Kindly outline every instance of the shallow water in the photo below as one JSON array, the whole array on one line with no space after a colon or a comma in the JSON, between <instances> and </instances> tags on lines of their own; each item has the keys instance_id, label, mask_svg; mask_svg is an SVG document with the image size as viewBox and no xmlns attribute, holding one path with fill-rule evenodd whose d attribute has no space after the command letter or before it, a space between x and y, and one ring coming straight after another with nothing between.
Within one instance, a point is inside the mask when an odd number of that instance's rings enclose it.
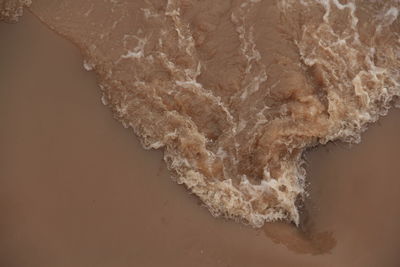
<instances>
[{"instance_id":1,"label":"shallow water","mask_svg":"<svg viewBox=\"0 0 400 267\"><path fill-rule=\"evenodd\" d=\"M0 199L0 265L14 267L79 266L245 266L309 266L394 267L399 265L400 233L398 226L400 222L400 186L398 158L400 129L399 110L393 110L363 135L363 142L350 148L340 143L332 144L309 152L306 157L310 196L306 203L310 233L297 232L293 226L279 224L267 225L258 230L225 220L213 218L196 197L189 195L183 186L178 186L171 180L160 151L145 151L130 130L125 129L113 118L108 108L102 105L95 75L83 69L80 51L68 41L56 35L39 22L32 14L27 13L18 25L0 24L0 125ZM325 242L308 242L312 237L321 233Z\"/></svg>"},{"instance_id":2,"label":"shallow water","mask_svg":"<svg viewBox=\"0 0 400 267\"><path fill-rule=\"evenodd\" d=\"M30 0L0 0L0 21L11 22L9 23L17 22L20 17L22 16L24 7L31 5L32 1Z\"/></svg>"},{"instance_id":3,"label":"shallow water","mask_svg":"<svg viewBox=\"0 0 400 267\"><path fill-rule=\"evenodd\" d=\"M361 134L368 125L386 113L400 95L400 46L398 13L400 3L396 0L378 1L293 1L279 0L257 1L230 0L216 1L159 0L133 1L99 1L38 0L30 8L44 23L79 46L85 56L84 67L97 73L104 104L111 108L115 117L127 128L132 128L147 148L163 148L165 160L175 180L200 198L214 216L224 216L259 228L266 222L283 219L299 225L302 219L299 210L304 204L306 176L303 157L305 149L336 140L359 143Z\"/></svg>"}]
</instances>

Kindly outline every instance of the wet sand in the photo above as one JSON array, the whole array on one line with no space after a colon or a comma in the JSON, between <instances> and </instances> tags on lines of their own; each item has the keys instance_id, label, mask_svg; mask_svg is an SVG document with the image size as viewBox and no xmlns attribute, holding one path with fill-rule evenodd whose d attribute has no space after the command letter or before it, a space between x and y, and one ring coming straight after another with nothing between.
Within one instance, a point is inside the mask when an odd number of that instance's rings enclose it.
<instances>
[{"instance_id":1,"label":"wet sand","mask_svg":"<svg viewBox=\"0 0 400 267\"><path fill-rule=\"evenodd\" d=\"M398 158L400 129L400 110L393 110L376 125L372 126L363 136L363 142L349 149L347 145L335 144L309 152L307 169L310 194L307 204L312 233L327 233L329 250L319 255L312 255L313 249L304 249L304 238L292 227L277 224L257 230L229 221L213 218L195 196L189 196L183 186L177 186L164 165L161 151L145 151L131 130L124 129L113 117L108 108L102 105L95 75L84 70L79 50L69 42L53 33L27 12L18 25L0 24L0 121L2 128L0 135L0 209L0 265L13 267L38 266L83 266L279 266L383 266L392 267L399 266L400 232L398 226L400 222L400 186Z\"/></svg>"}]
</instances>

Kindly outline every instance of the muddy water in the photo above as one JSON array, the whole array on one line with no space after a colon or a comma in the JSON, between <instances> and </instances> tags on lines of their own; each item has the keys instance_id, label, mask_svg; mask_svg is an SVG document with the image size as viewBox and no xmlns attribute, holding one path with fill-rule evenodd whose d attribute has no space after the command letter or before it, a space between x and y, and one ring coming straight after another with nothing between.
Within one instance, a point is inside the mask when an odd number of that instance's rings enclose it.
<instances>
[{"instance_id":1,"label":"muddy water","mask_svg":"<svg viewBox=\"0 0 400 267\"><path fill-rule=\"evenodd\" d=\"M0 0L0 21L13 22L17 22L20 17L22 16L23 12L23 8L30 5L33 2L30 0Z\"/></svg>"},{"instance_id":2,"label":"muddy water","mask_svg":"<svg viewBox=\"0 0 400 267\"><path fill-rule=\"evenodd\" d=\"M57 36L37 21L30 13L19 24L15 25L1 25L0 101L1 137L0 167L1 199L1 265L8 266L161 266L263 266L268 265L276 266L398 266L400 261L398 253L400 246L400 210L398 206L400 191L400 182L398 178L397 153L399 149L399 112L394 110L364 135L362 144L350 149L342 144L331 145L306 154L310 197L306 202L308 230L303 233L286 224L268 224L258 231L232 222L212 218L195 197L188 196L184 188L173 183L163 163L161 152L144 151L130 130L123 129L113 118L108 109L100 103L100 94L94 74L83 71L81 53L67 41Z\"/></svg>"},{"instance_id":3,"label":"muddy water","mask_svg":"<svg viewBox=\"0 0 400 267\"><path fill-rule=\"evenodd\" d=\"M306 195L303 153L306 148L336 140L359 143L361 134L368 125L386 113L400 95L400 75L399 2L395 0L380 1L316 1L256 0L190 1L185 0L153 1L99 1L38 0L31 7L32 12L53 29L78 45L84 53L86 69L97 72L102 93L102 102L113 110L114 115L125 127L133 129L147 148L163 148L165 160L177 183L182 184L200 198L214 216L222 216L259 227L268 222L283 219L299 225L302 219L299 213Z\"/></svg>"}]
</instances>

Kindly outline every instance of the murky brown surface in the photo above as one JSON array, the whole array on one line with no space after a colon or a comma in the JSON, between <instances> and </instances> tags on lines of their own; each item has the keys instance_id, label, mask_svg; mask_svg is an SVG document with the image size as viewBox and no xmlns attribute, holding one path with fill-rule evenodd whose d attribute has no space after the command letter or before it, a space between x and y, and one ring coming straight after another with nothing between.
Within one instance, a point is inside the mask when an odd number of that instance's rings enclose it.
<instances>
[{"instance_id":1,"label":"murky brown surface","mask_svg":"<svg viewBox=\"0 0 400 267\"><path fill-rule=\"evenodd\" d=\"M127 128L132 128L147 148L162 148L167 165L177 182L199 197L214 216L221 216L258 227L267 222L282 220L300 223L299 209L304 201L306 172L303 166L303 154L306 148L336 140L359 143L361 132L387 112L400 95L400 47L398 15L400 4L397 0L388 0L384 3L372 1L351 1L237 0L205 1L171 0L105 1L37 0L30 8L44 23L79 46L85 57L85 69L96 71L102 92L102 102L111 108L115 117Z\"/></svg>"},{"instance_id":2,"label":"murky brown surface","mask_svg":"<svg viewBox=\"0 0 400 267\"><path fill-rule=\"evenodd\" d=\"M263 229L256 230L228 221L213 218L194 196L189 196L184 188L175 184L164 166L161 152L144 151L132 132L123 128L113 119L110 111L100 103L100 94L94 74L83 71L81 53L69 42L57 36L41 24L31 14L27 14L17 25L0 24L0 65L0 156L0 266L9 266L220 266L398 266L400 245L400 207L400 187L398 159L400 128L398 110L394 110L377 125L371 127L363 137L363 143L350 148L340 144L328 146L309 153L307 167L310 196L307 202L309 232L301 233L293 227L283 224L265 225Z\"/></svg>"},{"instance_id":3,"label":"murky brown surface","mask_svg":"<svg viewBox=\"0 0 400 267\"><path fill-rule=\"evenodd\" d=\"M22 16L23 12L23 8L30 5L33 2L30 0L0 0L0 21L13 22L17 22L20 17Z\"/></svg>"}]
</instances>

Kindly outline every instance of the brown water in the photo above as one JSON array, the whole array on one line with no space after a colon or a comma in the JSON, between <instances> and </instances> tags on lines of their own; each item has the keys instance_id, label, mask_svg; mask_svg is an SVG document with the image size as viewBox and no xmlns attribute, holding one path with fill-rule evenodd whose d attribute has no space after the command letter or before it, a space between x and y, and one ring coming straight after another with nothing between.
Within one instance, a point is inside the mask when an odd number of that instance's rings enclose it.
<instances>
[{"instance_id":1,"label":"brown water","mask_svg":"<svg viewBox=\"0 0 400 267\"><path fill-rule=\"evenodd\" d=\"M184 188L173 183L162 161L161 152L144 151L131 132L122 128L100 102L100 94L94 75L83 70L80 52L67 41L60 38L40 24L30 13L17 25L1 25L0 61L0 122L3 128L0 134L1 150L0 154L1 226L1 265L8 266L161 266L266 266L398 266L400 261L398 253L400 246L400 210L398 206L400 187L396 154L399 149L399 112L394 110L376 126L372 127L364 136L363 143L352 148L338 144L309 153L307 166L310 195L306 203L308 216L306 233L297 232L294 227L283 224L268 224L262 229L256 230L219 219L212 218L195 197L188 196ZM326 253L315 257L309 253Z\"/></svg>"},{"instance_id":2,"label":"brown water","mask_svg":"<svg viewBox=\"0 0 400 267\"><path fill-rule=\"evenodd\" d=\"M163 148L165 161L178 184L183 184L200 198L214 216L224 216L259 228L265 223L282 219L299 224L301 220L299 212L305 197L305 173L303 155L304 149L336 139L354 143L360 142L360 133L371 123L387 112L400 95L400 21L398 15L400 4L397 0L388 0L384 3L372 1L336 1L237 0L205 1L171 0L105 1L37 0L31 7L32 12L53 29L78 45L84 53L86 70L95 70L103 93L102 102L113 110L114 115L125 127L133 129L147 148Z\"/></svg>"},{"instance_id":3,"label":"brown water","mask_svg":"<svg viewBox=\"0 0 400 267\"><path fill-rule=\"evenodd\" d=\"M23 13L23 8L30 5L33 2L30 0L0 0L0 21L13 22L17 22L20 16L21 17Z\"/></svg>"}]
</instances>

